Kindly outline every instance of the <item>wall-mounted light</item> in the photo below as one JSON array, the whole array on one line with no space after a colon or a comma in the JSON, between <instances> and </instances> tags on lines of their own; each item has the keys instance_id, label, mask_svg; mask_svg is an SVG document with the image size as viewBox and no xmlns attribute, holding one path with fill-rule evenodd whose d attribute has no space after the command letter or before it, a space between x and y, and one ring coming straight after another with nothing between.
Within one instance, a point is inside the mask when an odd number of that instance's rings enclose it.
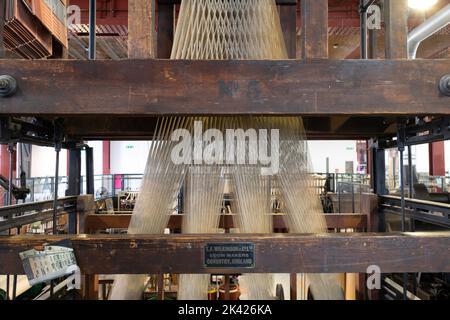
<instances>
[{"instance_id":1,"label":"wall-mounted light","mask_svg":"<svg viewBox=\"0 0 450 320\"><path fill-rule=\"evenodd\" d=\"M439 0L408 0L408 3L409 7L415 9L420 10L424 10L429 8L435 5L438 1Z\"/></svg>"}]
</instances>

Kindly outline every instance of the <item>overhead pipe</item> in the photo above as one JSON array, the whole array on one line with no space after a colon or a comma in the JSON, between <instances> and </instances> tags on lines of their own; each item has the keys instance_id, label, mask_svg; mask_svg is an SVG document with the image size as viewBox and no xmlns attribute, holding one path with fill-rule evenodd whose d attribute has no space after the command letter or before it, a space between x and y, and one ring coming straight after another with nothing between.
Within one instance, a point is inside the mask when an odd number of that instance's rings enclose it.
<instances>
[{"instance_id":1,"label":"overhead pipe","mask_svg":"<svg viewBox=\"0 0 450 320\"><path fill-rule=\"evenodd\" d=\"M434 34L443 28L450 24L450 4L449 4L435 14L413 30L409 33L408 38L408 57L411 59L415 59L417 54L418 49L422 41L426 39Z\"/></svg>"}]
</instances>

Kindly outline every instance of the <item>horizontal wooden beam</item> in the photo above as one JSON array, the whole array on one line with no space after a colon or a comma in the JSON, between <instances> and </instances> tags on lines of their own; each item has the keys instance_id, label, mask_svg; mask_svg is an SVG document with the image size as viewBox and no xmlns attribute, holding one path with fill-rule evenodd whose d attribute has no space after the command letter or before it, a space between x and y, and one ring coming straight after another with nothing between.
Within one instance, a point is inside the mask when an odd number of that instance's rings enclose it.
<instances>
[{"instance_id":1,"label":"horizontal wooden beam","mask_svg":"<svg viewBox=\"0 0 450 320\"><path fill-rule=\"evenodd\" d=\"M137 139L152 140L158 117L146 116L135 117L119 116L108 116L94 117L72 116L70 117L64 117L64 132L73 140L124 140L132 140ZM325 116L311 117L303 117L304 126L308 139L322 139L320 140L332 139L364 140L380 136L384 137L390 134L396 135L396 128L395 124L390 132L386 132L392 122L396 122L394 117L357 117L341 116L337 115L332 117ZM342 122L341 118L345 118L346 122Z\"/></svg>"},{"instance_id":2,"label":"horizontal wooden beam","mask_svg":"<svg viewBox=\"0 0 450 320\"><path fill-rule=\"evenodd\" d=\"M214 61L148 60L94 61L51 60L28 61L22 60L0 60L0 74L8 74L16 78L19 88L14 96L0 99L0 115L54 115L65 116L124 115L128 117L147 115L230 115L234 114L295 115L341 115L348 114L369 116L382 115L450 115L450 98L439 93L438 84L442 76L450 72L450 60L420 60L408 61L364 60L252 61Z\"/></svg>"},{"instance_id":3,"label":"horizontal wooden beam","mask_svg":"<svg viewBox=\"0 0 450 320\"><path fill-rule=\"evenodd\" d=\"M70 238L81 272L87 274L153 274L170 272L175 273L285 273L304 272L308 273L365 272L370 265L380 266L382 273L401 272L450 272L450 232L428 232L384 234L365 233L293 234L218 234L196 235L112 235L44 236L0 236L0 274L24 274L18 253L44 244ZM204 248L207 243L235 243L237 242L249 242L254 243L255 267L242 269L209 269L204 266Z\"/></svg>"},{"instance_id":4,"label":"horizontal wooden beam","mask_svg":"<svg viewBox=\"0 0 450 320\"><path fill-rule=\"evenodd\" d=\"M110 228L128 228L131 218L131 214L92 214L85 217L85 231L89 234L95 233L98 231ZM328 228L357 229L363 229L367 228L367 215L363 214L325 214L325 216ZM234 219L234 215L221 215L220 219L219 228L235 228ZM170 229L181 229L182 225L182 219L184 215L180 214L170 216L168 227ZM283 215L273 215L273 227L276 229L283 229L287 228L284 220Z\"/></svg>"}]
</instances>

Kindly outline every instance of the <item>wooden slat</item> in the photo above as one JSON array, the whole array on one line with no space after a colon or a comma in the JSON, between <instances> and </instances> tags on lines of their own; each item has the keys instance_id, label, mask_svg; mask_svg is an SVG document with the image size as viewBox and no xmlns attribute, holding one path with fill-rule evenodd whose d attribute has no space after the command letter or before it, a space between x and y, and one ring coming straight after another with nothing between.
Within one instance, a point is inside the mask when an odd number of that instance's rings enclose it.
<instances>
[{"instance_id":1,"label":"wooden slat","mask_svg":"<svg viewBox=\"0 0 450 320\"><path fill-rule=\"evenodd\" d=\"M0 207L0 216L5 217L9 217L15 214L23 214L33 212L33 211L40 212L53 208L53 200L43 200L45 201L40 201L24 203L7 206ZM77 196L69 196L67 197L62 197L58 199L57 203L59 207L70 206L77 204Z\"/></svg>"},{"instance_id":2,"label":"wooden slat","mask_svg":"<svg viewBox=\"0 0 450 320\"><path fill-rule=\"evenodd\" d=\"M324 59L328 58L328 0L301 0L301 14L302 26L301 37L302 59L313 59L320 58Z\"/></svg>"},{"instance_id":3,"label":"wooden slat","mask_svg":"<svg viewBox=\"0 0 450 320\"><path fill-rule=\"evenodd\" d=\"M10 74L17 79L19 87L17 94L12 97L0 99L0 114L43 115L125 115L132 118L141 115L229 114L338 115L417 115L450 114L450 98L439 94L438 81L450 68L450 60L376 60L364 61L360 60L268 61L188 61L154 60L90 61L42 60L38 61L0 60L1 74Z\"/></svg>"},{"instance_id":4,"label":"wooden slat","mask_svg":"<svg viewBox=\"0 0 450 320\"><path fill-rule=\"evenodd\" d=\"M387 59L407 59L408 18L408 0L385 0L384 6L385 16L385 55Z\"/></svg>"},{"instance_id":5,"label":"wooden slat","mask_svg":"<svg viewBox=\"0 0 450 320\"><path fill-rule=\"evenodd\" d=\"M95 233L100 230L104 230L110 228L128 228L131 218L131 214L91 214L86 216L85 221L85 227L86 233L90 234ZM337 228L348 229L363 229L367 228L367 216L364 214L325 214L328 228L333 229ZM219 225L220 228L227 229L234 228L234 215L221 215ZM171 215L169 221L167 228L172 229L181 229L183 215ZM273 225L274 229L283 229L287 228L284 220L283 215L273 215Z\"/></svg>"},{"instance_id":6,"label":"wooden slat","mask_svg":"<svg viewBox=\"0 0 450 320\"><path fill-rule=\"evenodd\" d=\"M128 0L128 57L131 58L143 59L148 58L156 58L156 40L155 17L155 0Z\"/></svg>"},{"instance_id":7,"label":"wooden slat","mask_svg":"<svg viewBox=\"0 0 450 320\"><path fill-rule=\"evenodd\" d=\"M378 265L383 273L400 272L450 272L450 232L422 233L401 233L385 234L363 233L359 234L339 233L307 235L291 234L278 235L266 234L262 235L234 234L182 235L124 235L112 236L108 235L48 236L0 236L0 274L23 274L19 253L36 246L64 239L71 239L78 264L83 274L125 274L190 273L229 273L231 269L205 269L203 261L204 244L216 243L252 242L255 246L255 269L233 269L232 273L292 273L296 272L315 273L366 272L369 265Z\"/></svg>"}]
</instances>

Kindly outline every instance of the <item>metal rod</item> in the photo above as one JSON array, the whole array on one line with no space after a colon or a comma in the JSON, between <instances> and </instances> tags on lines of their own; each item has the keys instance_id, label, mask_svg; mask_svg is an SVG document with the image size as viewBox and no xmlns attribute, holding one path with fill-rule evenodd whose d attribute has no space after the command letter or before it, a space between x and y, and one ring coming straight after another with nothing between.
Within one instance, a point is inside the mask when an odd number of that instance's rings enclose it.
<instances>
[{"instance_id":1,"label":"metal rod","mask_svg":"<svg viewBox=\"0 0 450 320\"><path fill-rule=\"evenodd\" d=\"M94 60L96 57L96 0L89 0L89 50L88 54L90 60Z\"/></svg>"},{"instance_id":2,"label":"metal rod","mask_svg":"<svg viewBox=\"0 0 450 320\"><path fill-rule=\"evenodd\" d=\"M360 0L360 34L361 32L360 39L360 53L361 59L367 59L367 10L365 7L365 0Z\"/></svg>"},{"instance_id":3,"label":"metal rod","mask_svg":"<svg viewBox=\"0 0 450 320\"><path fill-rule=\"evenodd\" d=\"M59 156L60 150L57 148L55 148L56 154L56 159L54 183L54 187L53 208L53 234L56 235L57 233L57 210L58 190L59 170Z\"/></svg>"},{"instance_id":4,"label":"metal rod","mask_svg":"<svg viewBox=\"0 0 450 320\"><path fill-rule=\"evenodd\" d=\"M13 284L12 295L12 299L13 301L16 297L17 289L17 275L13 275Z\"/></svg>"},{"instance_id":5,"label":"metal rod","mask_svg":"<svg viewBox=\"0 0 450 320\"><path fill-rule=\"evenodd\" d=\"M366 2L366 0L360 0L359 12L360 14L360 30L361 38L360 42L361 42L360 46L361 52L360 51L361 59L368 59L367 32L367 11L370 6L374 4L376 0L370 0Z\"/></svg>"},{"instance_id":6,"label":"metal rod","mask_svg":"<svg viewBox=\"0 0 450 320\"><path fill-rule=\"evenodd\" d=\"M405 196L404 175L404 163L403 159L404 151L400 149L400 168L399 172L400 176L400 185L401 205L401 231L404 232L406 231L406 225L405 204Z\"/></svg>"},{"instance_id":7,"label":"metal rod","mask_svg":"<svg viewBox=\"0 0 450 320\"><path fill-rule=\"evenodd\" d=\"M400 177L400 184L401 206L401 232L405 232L406 228L405 221L406 223L405 206L405 198L404 177L404 160L403 162L404 149L402 146L400 149L399 147L400 155L400 167L399 171ZM403 299L407 301L407 291L408 275L407 273L403 273Z\"/></svg>"},{"instance_id":8,"label":"metal rod","mask_svg":"<svg viewBox=\"0 0 450 320\"><path fill-rule=\"evenodd\" d=\"M10 275L6 275L6 295L7 295L6 299L9 300L10 300L9 294L10 292Z\"/></svg>"},{"instance_id":9,"label":"metal rod","mask_svg":"<svg viewBox=\"0 0 450 320\"><path fill-rule=\"evenodd\" d=\"M409 177L409 198L413 198L414 196L413 191L414 193L414 188L413 190L414 184L414 176L412 164L412 155L411 146L408 146L408 159Z\"/></svg>"},{"instance_id":10,"label":"metal rod","mask_svg":"<svg viewBox=\"0 0 450 320\"><path fill-rule=\"evenodd\" d=\"M12 189L13 169L13 165L12 163L13 161L14 143L8 143L9 161L9 167L8 188L7 205L11 205L12 203ZM10 289L10 275L7 275L7 283L6 288L7 298L9 301ZM9 230L8 234L11 234L11 230ZM14 289L13 287L13 291L14 293Z\"/></svg>"},{"instance_id":11,"label":"metal rod","mask_svg":"<svg viewBox=\"0 0 450 320\"><path fill-rule=\"evenodd\" d=\"M12 196L13 196L12 192L13 168L13 155L15 143L10 143L8 144L9 158L9 171L8 194L8 200L7 205L12 205Z\"/></svg>"},{"instance_id":12,"label":"metal rod","mask_svg":"<svg viewBox=\"0 0 450 320\"><path fill-rule=\"evenodd\" d=\"M412 147L408 145L408 157L409 179L409 198L413 199L414 197L414 172L412 162ZM412 232L416 231L415 230L415 222L414 217L411 217L409 221L409 230Z\"/></svg>"},{"instance_id":13,"label":"metal rod","mask_svg":"<svg viewBox=\"0 0 450 320\"><path fill-rule=\"evenodd\" d=\"M52 224L52 231L53 235L56 235L58 231L57 230L57 209L58 191L59 169L59 155L61 148L61 142L59 138L59 128L57 124L55 124L55 146L56 156L54 184L53 210ZM52 298L54 293L54 282L52 279L50 282L50 298Z\"/></svg>"}]
</instances>

